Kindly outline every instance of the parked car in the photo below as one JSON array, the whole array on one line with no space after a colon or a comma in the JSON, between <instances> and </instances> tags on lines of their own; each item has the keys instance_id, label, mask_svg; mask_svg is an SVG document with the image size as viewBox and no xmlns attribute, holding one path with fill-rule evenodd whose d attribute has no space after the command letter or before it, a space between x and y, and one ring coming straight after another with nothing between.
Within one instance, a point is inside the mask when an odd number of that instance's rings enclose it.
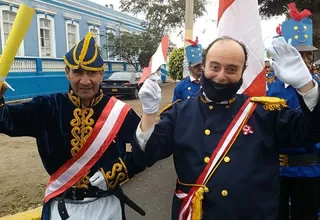
<instances>
[{"instance_id":1,"label":"parked car","mask_svg":"<svg viewBox=\"0 0 320 220\"><path fill-rule=\"evenodd\" d=\"M105 94L111 96L129 96L135 99L138 99L138 94L140 87L141 89L142 83L139 86L138 83L141 77L141 73L139 72L115 72L106 80L105 80L101 83L101 87L104 93Z\"/></svg>"}]
</instances>

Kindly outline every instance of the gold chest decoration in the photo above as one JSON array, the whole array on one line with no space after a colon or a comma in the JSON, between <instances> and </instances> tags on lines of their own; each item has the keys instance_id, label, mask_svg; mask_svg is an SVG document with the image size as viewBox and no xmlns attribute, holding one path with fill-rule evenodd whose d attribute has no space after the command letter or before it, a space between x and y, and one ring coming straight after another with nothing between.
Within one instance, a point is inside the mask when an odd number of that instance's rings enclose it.
<instances>
[{"instance_id":1,"label":"gold chest decoration","mask_svg":"<svg viewBox=\"0 0 320 220\"><path fill-rule=\"evenodd\" d=\"M72 89L68 95L72 103L78 107L73 110L73 114L74 118L69 122L72 127L71 133L73 138L70 143L72 147L71 149L71 153L73 157L78 153L92 133L95 122L93 118L94 112L93 108L89 107L85 107L81 106L80 99L74 95ZM89 175L90 171L85 175L85 176L81 178L79 182L74 185L74 187L79 188L88 188L89 180L90 179ZM98 97L94 99L91 106L96 105L104 97L102 92Z\"/></svg>"},{"instance_id":2,"label":"gold chest decoration","mask_svg":"<svg viewBox=\"0 0 320 220\"><path fill-rule=\"evenodd\" d=\"M262 96L264 97L252 97L251 100L253 102L261 103L262 104L264 109L268 111L281 111L281 109L288 107L286 103L286 100L275 97L268 97Z\"/></svg>"},{"instance_id":3,"label":"gold chest decoration","mask_svg":"<svg viewBox=\"0 0 320 220\"><path fill-rule=\"evenodd\" d=\"M268 84L276 83L275 82L276 76L271 76L266 78Z\"/></svg>"}]
</instances>

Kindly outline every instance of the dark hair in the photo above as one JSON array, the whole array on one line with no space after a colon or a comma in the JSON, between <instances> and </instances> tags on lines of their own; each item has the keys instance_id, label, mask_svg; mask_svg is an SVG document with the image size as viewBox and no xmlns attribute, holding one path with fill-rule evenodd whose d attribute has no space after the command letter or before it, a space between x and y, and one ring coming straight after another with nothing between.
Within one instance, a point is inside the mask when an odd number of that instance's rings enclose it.
<instances>
[{"instance_id":1,"label":"dark hair","mask_svg":"<svg viewBox=\"0 0 320 220\"><path fill-rule=\"evenodd\" d=\"M243 50L245 57L244 67L243 71L245 70L247 66L248 56L248 51L244 43L241 42L231 37L227 36L224 36L220 37L216 39L211 43L209 45L207 48L207 49L204 50L203 55L203 65L205 66L206 61L206 57L207 53L214 44L220 41L224 41L229 40L233 41L239 44Z\"/></svg>"}]
</instances>

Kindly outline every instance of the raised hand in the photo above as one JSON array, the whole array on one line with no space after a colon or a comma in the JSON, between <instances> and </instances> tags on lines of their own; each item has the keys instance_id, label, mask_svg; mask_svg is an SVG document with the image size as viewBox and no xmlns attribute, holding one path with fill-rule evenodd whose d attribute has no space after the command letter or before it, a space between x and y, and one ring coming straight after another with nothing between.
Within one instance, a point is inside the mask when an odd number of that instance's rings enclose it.
<instances>
[{"instance_id":1,"label":"raised hand","mask_svg":"<svg viewBox=\"0 0 320 220\"><path fill-rule=\"evenodd\" d=\"M312 81L312 77L310 72L303 60L299 52L291 44L291 38L287 43L283 37L277 37L279 38L274 38L266 42L265 46L268 52L272 57L271 65L274 70L275 74L281 81L290 85L297 89L304 87L306 85Z\"/></svg>"}]
</instances>

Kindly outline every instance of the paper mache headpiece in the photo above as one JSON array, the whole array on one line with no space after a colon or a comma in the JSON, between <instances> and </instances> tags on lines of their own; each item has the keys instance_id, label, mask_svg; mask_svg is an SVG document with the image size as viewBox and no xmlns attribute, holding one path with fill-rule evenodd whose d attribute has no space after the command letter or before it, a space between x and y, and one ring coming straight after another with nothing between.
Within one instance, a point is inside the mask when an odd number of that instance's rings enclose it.
<instances>
[{"instance_id":1,"label":"paper mache headpiece","mask_svg":"<svg viewBox=\"0 0 320 220\"><path fill-rule=\"evenodd\" d=\"M277 27L277 32L280 36L281 34L287 42L291 37L292 41L292 46L293 46L299 51L312 51L317 50L317 48L313 46L313 39L312 20L308 17L312 16L310 11L306 9L301 12L299 12L297 8L295 3L291 3L288 5L289 9L290 19L283 22L282 25Z\"/></svg>"},{"instance_id":2,"label":"paper mache headpiece","mask_svg":"<svg viewBox=\"0 0 320 220\"><path fill-rule=\"evenodd\" d=\"M195 41L188 39L186 41L191 44L185 48L186 54L187 59L190 66L193 67L199 64L202 64L203 58L203 49L201 44L198 44L198 38L197 36Z\"/></svg>"}]
</instances>

